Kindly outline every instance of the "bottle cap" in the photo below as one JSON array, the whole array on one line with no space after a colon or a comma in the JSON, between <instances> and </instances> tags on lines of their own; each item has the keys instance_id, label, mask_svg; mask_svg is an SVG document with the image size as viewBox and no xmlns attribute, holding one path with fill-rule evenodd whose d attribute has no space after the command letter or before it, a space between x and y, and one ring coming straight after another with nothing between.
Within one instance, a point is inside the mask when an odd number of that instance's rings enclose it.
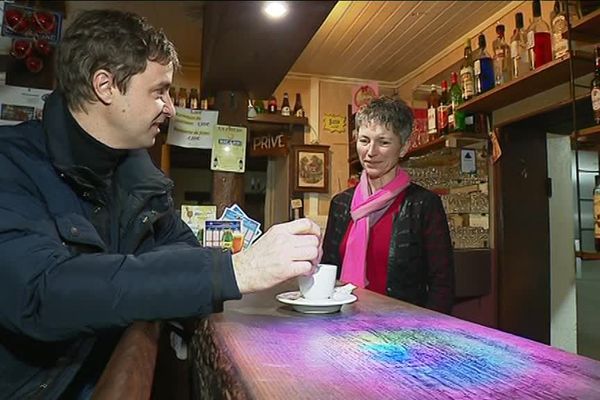
<instances>
[{"instance_id":1,"label":"bottle cap","mask_svg":"<svg viewBox=\"0 0 600 400\"><path fill-rule=\"evenodd\" d=\"M451 75L451 83L454 84L458 82L458 74L456 72L452 72Z\"/></svg>"},{"instance_id":2,"label":"bottle cap","mask_svg":"<svg viewBox=\"0 0 600 400\"><path fill-rule=\"evenodd\" d=\"M501 36L503 36L505 32L505 26L502 24L500 24L496 26L496 33Z\"/></svg>"},{"instance_id":3,"label":"bottle cap","mask_svg":"<svg viewBox=\"0 0 600 400\"><path fill-rule=\"evenodd\" d=\"M480 48L482 48L486 47L486 39L484 34L483 33L478 36L478 43Z\"/></svg>"},{"instance_id":4,"label":"bottle cap","mask_svg":"<svg viewBox=\"0 0 600 400\"><path fill-rule=\"evenodd\" d=\"M447 90L448 86L447 82L446 80L442 80L441 84L442 90Z\"/></svg>"},{"instance_id":5,"label":"bottle cap","mask_svg":"<svg viewBox=\"0 0 600 400\"><path fill-rule=\"evenodd\" d=\"M540 0L533 0L532 4L533 16L536 17L541 17L541 4Z\"/></svg>"},{"instance_id":6,"label":"bottle cap","mask_svg":"<svg viewBox=\"0 0 600 400\"><path fill-rule=\"evenodd\" d=\"M515 14L515 24L517 29L520 29L524 27L524 23L523 14L520 12L519 12Z\"/></svg>"}]
</instances>

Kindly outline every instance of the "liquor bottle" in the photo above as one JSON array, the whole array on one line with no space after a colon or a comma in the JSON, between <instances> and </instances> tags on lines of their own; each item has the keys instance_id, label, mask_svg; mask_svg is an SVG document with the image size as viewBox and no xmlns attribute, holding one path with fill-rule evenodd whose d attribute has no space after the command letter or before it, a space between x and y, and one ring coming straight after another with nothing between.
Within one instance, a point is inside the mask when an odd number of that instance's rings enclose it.
<instances>
[{"instance_id":1,"label":"liquor bottle","mask_svg":"<svg viewBox=\"0 0 600 400\"><path fill-rule=\"evenodd\" d=\"M524 76L530 71L527 48L527 36L524 30L523 14L519 12L515 14L515 29L511 38L510 48L512 63L512 75L513 79Z\"/></svg>"},{"instance_id":2,"label":"liquor bottle","mask_svg":"<svg viewBox=\"0 0 600 400\"><path fill-rule=\"evenodd\" d=\"M463 100L468 100L475 95L474 76L472 54L472 52L469 38L467 39L465 44L464 53L464 57L463 62L461 66L460 73L463 95Z\"/></svg>"},{"instance_id":3,"label":"liquor bottle","mask_svg":"<svg viewBox=\"0 0 600 400\"><path fill-rule=\"evenodd\" d=\"M536 69L551 61L552 61L552 50L550 29L547 23L541 18L541 7L540 0L533 0L532 6L533 10L533 20L527 30L527 45L531 70Z\"/></svg>"},{"instance_id":4,"label":"liquor bottle","mask_svg":"<svg viewBox=\"0 0 600 400\"><path fill-rule=\"evenodd\" d=\"M256 99L258 100L254 100L254 107L256 111L257 114L265 113L266 111L266 109L263 100L262 100Z\"/></svg>"},{"instance_id":5,"label":"liquor bottle","mask_svg":"<svg viewBox=\"0 0 600 400\"><path fill-rule=\"evenodd\" d=\"M176 104L178 107L185 108L187 107L187 91L185 88L181 87L179 90L178 96L177 99L177 104Z\"/></svg>"},{"instance_id":6,"label":"liquor bottle","mask_svg":"<svg viewBox=\"0 0 600 400\"><path fill-rule=\"evenodd\" d=\"M565 7L567 6L564 1L555 0L551 21L552 37L552 43L553 59L559 59L568 54L569 48L568 40L562 35L567 32L568 26Z\"/></svg>"},{"instance_id":7,"label":"liquor bottle","mask_svg":"<svg viewBox=\"0 0 600 400\"><path fill-rule=\"evenodd\" d=\"M189 98L188 101L188 105L190 109L197 109L199 108L199 104L198 91L196 88L192 88L190 92Z\"/></svg>"},{"instance_id":8,"label":"liquor bottle","mask_svg":"<svg viewBox=\"0 0 600 400\"><path fill-rule=\"evenodd\" d=\"M600 124L600 46L597 46L595 50L595 74L593 79L591 83L591 98L592 106L595 122L596 124Z\"/></svg>"},{"instance_id":9,"label":"liquor bottle","mask_svg":"<svg viewBox=\"0 0 600 400\"><path fill-rule=\"evenodd\" d=\"M281 115L284 116L290 116L291 114L291 108L289 102L289 97L287 92L285 92L283 98L281 109Z\"/></svg>"},{"instance_id":10,"label":"liquor bottle","mask_svg":"<svg viewBox=\"0 0 600 400\"><path fill-rule=\"evenodd\" d=\"M169 89L169 95L173 104L176 104L176 99L177 101L176 94L176 88L172 86Z\"/></svg>"},{"instance_id":11,"label":"liquor bottle","mask_svg":"<svg viewBox=\"0 0 600 400\"><path fill-rule=\"evenodd\" d=\"M305 117L305 113L304 109L302 105L301 97L300 93L296 93L295 103L293 111L293 115L297 117Z\"/></svg>"},{"instance_id":12,"label":"liquor bottle","mask_svg":"<svg viewBox=\"0 0 600 400\"><path fill-rule=\"evenodd\" d=\"M437 108L440 103L440 97L435 86L432 83L430 94L428 100L427 119L428 117L428 134L429 140L433 140L437 134L437 128L438 124L437 119Z\"/></svg>"},{"instance_id":13,"label":"liquor bottle","mask_svg":"<svg viewBox=\"0 0 600 400\"><path fill-rule=\"evenodd\" d=\"M203 110L209 110L208 99L201 99L200 104L200 109Z\"/></svg>"},{"instance_id":14,"label":"liquor bottle","mask_svg":"<svg viewBox=\"0 0 600 400\"><path fill-rule=\"evenodd\" d=\"M481 94L493 88L495 82L494 75L493 62L486 50L486 41L484 33L478 36L478 43L479 47L475 54L474 68L475 88L475 94Z\"/></svg>"},{"instance_id":15,"label":"liquor bottle","mask_svg":"<svg viewBox=\"0 0 600 400\"><path fill-rule=\"evenodd\" d=\"M600 175L595 175L595 186L593 192L593 205L594 227L594 236L595 250L600 253Z\"/></svg>"},{"instance_id":16,"label":"liquor bottle","mask_svg":"<svg viewBox=\"0 0 600 400\"><path fill-rule=\"evenodd\" d=\"M254 106L253 101L254 100L248 99L247 113L247 117L250 118L254 118L257 116L257 112Z\"/></svg>"},{"instance_id":17,"label":"liquor bottle","mask_svg":"<svg viewBox=\"0 0 600 400\"><path fill-rule=\"evenodd\" d=\"M463 94L461 89L458 83L458 77L456 72L452 72L451 77L451 81L450 94L451 104L448 117L449 132L459 131L460 132L465 130L465 115L463 111L457 111L458 106L463 103Z\"/></svg>"},{"instance_id":18,"label":"liquor bottle","mask_svg":"<svg viewBox=\"0 0 600 400\"><path fill-rule=\"evenodd\" d=\"M495 85L501 85L510 81L512 69L510 62L510 49L505 40L505 26L501 24L496 26L497 37L493 43L493 62L495 81Z\"/></svg>"},{"instance_id":19,"label":"liquor bottle","mask_svg":"<svg viewBox=\"0 0 600 400\"><path fill-rule=\"evenodd\" d=\"M447 81L443 80L441 83L442 91L437 109L437 132L439 136L447 135L449 132L448 115L450 103Z\"/></svg>"},{"instance_id":20,"label":"liquor bottle","mask_svg":"<svg viewBox=\"0 0 600 400\"><path fill-rule=\"evenodd\" d=\"M276 113L277 111L277 101L275 97L276 96L271 96L268 102L268 113Z\"/></svg>"}]
</instances>

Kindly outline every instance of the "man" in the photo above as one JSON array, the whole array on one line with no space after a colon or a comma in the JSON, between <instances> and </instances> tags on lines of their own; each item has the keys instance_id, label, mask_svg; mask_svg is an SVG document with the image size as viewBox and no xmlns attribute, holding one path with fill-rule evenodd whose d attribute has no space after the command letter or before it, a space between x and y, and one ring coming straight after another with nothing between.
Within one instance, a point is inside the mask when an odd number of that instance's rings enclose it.
<instances>
[{"instance_id":1,"label":"man","mask_svg":"<svg viewBox=\"0 0 600 400\"><path fill-rule=\"evenodd\" d=\"M173 44L161 33L133 14L97 9L81 14L67 29L57 54L58 89L47 98L42 121L33 121L0 129L0 332L0 398L56 398L81 397L82 389L94 384L124 328L136 320L154 320L200 316L220 310L224 300L240 298L242 294L268 288L297 275L311 273L319 258L320 228L306 219L273 227L248 250L234 255L220 250L199 247L191 231L174 212L170 193L173 183L154 167L145 149L153 145L161 123L176 112L168 92L178 61Z\"/></svg>"}]
</instances>

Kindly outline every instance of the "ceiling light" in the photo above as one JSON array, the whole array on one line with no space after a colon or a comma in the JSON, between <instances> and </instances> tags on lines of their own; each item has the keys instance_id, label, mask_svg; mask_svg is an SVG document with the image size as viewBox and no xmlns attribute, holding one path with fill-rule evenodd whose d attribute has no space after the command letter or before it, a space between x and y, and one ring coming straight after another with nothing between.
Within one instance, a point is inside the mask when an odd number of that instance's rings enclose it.
<instances>
[{"instance_id":1,"label":"ceiling light","mask_svg":"<svg viewBox=\"0 0 600 400\"><path fill-rule=\"evenodd\" d=\"M271 18L275 19L280 18L286 15L288 11L288 7L286 3L281 1L267 1L264 7L263 11Z\"/></svg>"}]
</instances>

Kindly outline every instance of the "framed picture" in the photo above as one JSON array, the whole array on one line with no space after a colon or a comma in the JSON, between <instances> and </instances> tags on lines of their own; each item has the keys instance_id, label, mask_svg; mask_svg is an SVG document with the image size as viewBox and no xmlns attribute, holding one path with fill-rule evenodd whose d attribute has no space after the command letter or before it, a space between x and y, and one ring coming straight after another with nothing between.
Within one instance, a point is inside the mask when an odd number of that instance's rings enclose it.
<instances>
[{"instance_id":1,"label":"framed picture","mask_svg":"<svg viewBox=\"0 0 600 400\"><path fill-rule=\"evenodd\" d=\"M293 190L299 192L310 192L329 193L329 146L319 145L296 145L292 147L293 183Z\"/></svg>"}]
</instances>

